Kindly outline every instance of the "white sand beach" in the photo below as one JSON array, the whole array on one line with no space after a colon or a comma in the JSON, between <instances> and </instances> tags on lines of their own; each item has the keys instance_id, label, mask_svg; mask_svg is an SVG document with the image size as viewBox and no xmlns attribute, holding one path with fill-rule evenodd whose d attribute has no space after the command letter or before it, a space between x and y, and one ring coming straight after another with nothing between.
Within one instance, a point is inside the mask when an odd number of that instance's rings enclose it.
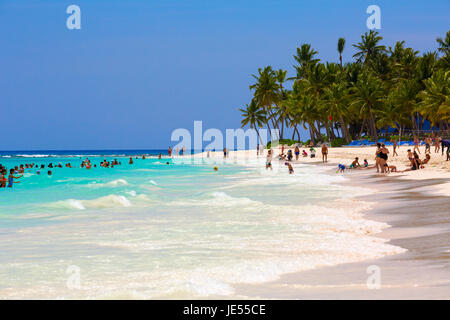
<instances>
[{"instance_id":1,"label":"white sand beach","mask_svg":"<svg viewBox=\"0 0 450 320\"><path fill-rule=\"evenodd\" d=\"M404 248L405 252L367 261L343 264L284 275L279 280L257 285L237 285L236 293L243 298L284 299L450 299L450 161L445 161L447 156L432 152L430 161L422 170L384 174L377 174L375 169L347 170L342 175L347 178L343 185L359 186L372 190L369 194L354 198L356 206L358 201L371 204L369 209L364 211L364 218L386 223L391 226L374 236L387 240L389 244ZM294 169L303 163L328 167L330 175L336 175L337 164L341 163L348 166L355 157L359 157L361 163L366 158L371 166L374 162L375 147L342 147L329 149L328 162L323 165L319 148L315 158L301 158L292 162ZM401 146L396 157L389 155L388 164L397 166L398 171L406 169L409 162L406 155L407 147ZM241 162L257 158L255 149L248 151L231 151L229 158ZM369 289L367 283L371 274L367 270L371 266L379 271L380 281L378 288ZM223 158L223 152L210 152L210 158ZM424 158L424 151L422 146L420 158ZM281 150L274 150L275 157ZM309 154L309 148L304 148ZM392 147L388 148L392 154Z\"/></svg>"}]
</instances>

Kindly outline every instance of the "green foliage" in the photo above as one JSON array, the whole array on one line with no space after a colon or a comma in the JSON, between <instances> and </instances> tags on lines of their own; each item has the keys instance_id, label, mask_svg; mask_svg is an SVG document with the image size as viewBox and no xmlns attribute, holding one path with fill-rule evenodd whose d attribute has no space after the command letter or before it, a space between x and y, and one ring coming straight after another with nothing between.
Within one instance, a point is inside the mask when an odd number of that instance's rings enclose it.
<instances>
[{"instance_id":1,"label":"green foliage","mask_svg":"<svg viewBox=\"0 0 450 320\"><path fill-rule=\"evenodd\" d=\"M445 130L449 128L450 114L450 31L442 38L437 39L438 51L421 53L406 46L404 41L397 41L393 47L387 47L382 44L383 38L377 31L370 31L362 35L359 43L352 45L357 50L353 57L356 61L342 65L342 54L345 48L345 38L339 38L337 47L338 62L321 62L318 58L318 52L309 44L300 44L294 55L296 76L289 78L285 69L276 70L269 66L259 69L254 77L257 82L249 86L254 95L250 104L240 110L243 117L241 125L257 129L263 127L279 129L280 137L285 145L292 145L284 136L284 129L290 127L299 138L301 127L308 130L313 143L331 141L336 144L348 143L352 140L363 138L377 141L379 137L387 138L388 133L380 134L380 129L390 127L416 134L423 127L423 119L429 120L433 125ZM286 81L293 81L292 86L286 85ZM309 145L310 140L304 142Z\"/></svg>"},{"instance_id":2,"label":"green foliage","mask_svg":"<svg viewBox=\"0 0 450 320\"><path fill-rule=\"evenodd\" d=\"M278 143L280 146L283 145L291 146L297 144L302 144L301 140L300 142L292 139L280 139L278 142ZM272 143L270 140L267 144L267 148L270 148Z\"/></svg>"},{"instance_id":3,"label":"green foliage","mask_svg":"<svg viewBox=\"0 0 450 320\"><path fill-rule=\"evenodd\" d=\"M331 141L331 146L334 147L342 147L340 146L345 145L347 144L345 140L342 138L337 138Z\"/></svg>"}]
</instances>

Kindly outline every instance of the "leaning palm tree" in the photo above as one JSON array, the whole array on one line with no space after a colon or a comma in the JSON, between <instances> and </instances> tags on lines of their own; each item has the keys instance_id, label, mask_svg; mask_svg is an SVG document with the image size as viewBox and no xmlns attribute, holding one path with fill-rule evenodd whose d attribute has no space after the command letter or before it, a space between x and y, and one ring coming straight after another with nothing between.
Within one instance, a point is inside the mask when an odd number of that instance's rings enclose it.
<instances>
[{"instance_id":1,"label":"leaning palm tree","mask_svg":"<svg viewBox=\"0 0 450 320\"><path fill-rule=\"evenodd\" d=\"M257 133L259 141L263 144L259 132L258 128L262 128L266 122L266 115L264 109L259 107L255 100L251 100L250 104L246 104L245 110L241 108L238 110L242 112L241 116L244 118L241 121L241 127L243 128L248 125L251 129L255 129Z\"/></svg>"},{"instance_id":2,"label":"leaning palm tree","mask_svg":"<svg viewBox=\"0 0 450 320\"><path fill-rule=\"evenodd\" d=\"M365 34L361 36L361 42L352 46L359 50L353 57L357 58L357 61L366 64L377 55L386 52L386 47L378 44L383 39L377 31L370 30L370 33L365 32Z\"/></svg>"},{"instance_id":3,"label":"leaning palm tree","mask_svg":"<svg viewBox=\"0 0 450 320\"><path fill-rule=\"evenodd\" d=\"M338 41L337 49L339 54L339 59L341 67L342 67L342 55L345 45L345 38L339 38Z\"/></svg>"}]
</instances>

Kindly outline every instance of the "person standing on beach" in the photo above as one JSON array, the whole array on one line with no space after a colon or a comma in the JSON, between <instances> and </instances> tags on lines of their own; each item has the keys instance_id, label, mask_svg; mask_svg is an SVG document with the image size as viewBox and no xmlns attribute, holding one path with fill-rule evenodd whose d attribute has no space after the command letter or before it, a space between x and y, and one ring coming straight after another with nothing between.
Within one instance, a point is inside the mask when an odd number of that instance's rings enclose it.
<instances>
[{"instance_id":1,"label":"person standing on beach","mask_svg":"<svg viewBox=\"0 0 450 320\"><path fill-rule=\"evenodd\" d=\"M327 162L327 160L328 148L326 143L325 142L322 146L321 153L322 151L322 157L323 163Z\"/></svg>"},{"instance_id":2,"label":"person standing on beach","mask_svg":"<svg viewBox=\"0 0 450 320\"><path fill-rule=\"evenodd\" d=\"M300 152L299 149L299 148L297 145L294 150L295 156L297 161L298 161Z\"/></svg>"},{"instance_id":3,"label":"person standing on beach","mask_svg":"<svg viewBox=\"0 0 450 320\"><path fill-rule=\"evenodd\" d=\"M377 149L375 155L376 155L375 160L375 164L377 171L378 174L380 169L380 164L381 156L380 158L381 148L381 143L377 143Z\"/></svg>"},{"instance_id":4,"label":"person standing on beach","mask_svg":"<svg viewBox=\"0 0 450 320\"><path fill-rule=\"evenodd\" d=\"M168 152L169 157L171 157L172 151L171 147L169 145Z\"/></svg>"},{"instance_id":5,"label":"person standing on beach","mask_svg":"<svg viewBox=\"0 0 450 320\"><path fill-rule=\"evenodd\" d=\"M224 158L228 157L227 156L227 148L224 148L223 151Z\"/></svg>"},{"instance_id":6,"label":"person standing on beach","mask_svg":"<svg viewBox=\"0 0 450 320\"><path fill-rule=\"evenodd\" d=\"M380 163L379 163L381 168L381 172L384 173L385 173L387 160L388 160L388 156L389 150L386 148L385 144L382 144L380 150L380 156L379 154L380 159Z\"/></svg>"},{"instance_id":7,"label":"person standing on beach","mask_svg":"<svg viewBox=\"0 0 450 320\"><path fill-rule=\"evenodd\" d=\"M259 144L258 142L256 150L257 148L256 152L257 150L257 156L259 156Z\"/></svg>"}]
</instances>

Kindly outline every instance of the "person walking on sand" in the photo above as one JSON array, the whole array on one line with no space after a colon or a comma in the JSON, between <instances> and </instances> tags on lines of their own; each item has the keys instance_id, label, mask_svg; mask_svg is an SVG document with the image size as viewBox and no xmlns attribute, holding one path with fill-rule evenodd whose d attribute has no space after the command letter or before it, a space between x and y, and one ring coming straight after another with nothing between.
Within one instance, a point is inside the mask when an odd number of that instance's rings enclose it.
<instances>
[{"instance_id":1,"label":"person walking on sand","mask_svg":"<svg viewBox=\"0 0 450 320\"><path fill-rule=\"evenodd\" d=\"M437 134L436 137L434 139L435 153L439 153L441 142L441 136L440 138Z\"/></svg>"},{"instance_id":2,"label":"person walking on sand","mask_svg":"<svg viewBox=\"0 0 450 320\"><path fill-rule=\"evenodd\" d=\"M417 150L420 155L419 142L420 142L418 138L416 137L418 136L414 136L414 147L413 151Z\"/></svg>"},{"instance_id":3,"label":"person walking on sand","mask_svg":"<svg viewBox=\"0 0 450 320\"><path fill-rule=\"evenodd\" d=\"M432 141L430 137L427 137L425 140L425 153L431 153L431 145Z\"/></svg>"},{"instance_id":4,"label":"person walking on sand","mask_svg":"<svg viewBox=\"0 0 450 320\"><path fill-rule=\"evenodd\" d=\"M326 143L324 143L321 150L323 163L327 162L327 160L328 148Z\"/></svg>"},{"instance_id":5,"label":"person walking on sand","mask_svg":"<svg viewBox=\"0 0 450 320\"><path fill-rule=\"evenodd\" d=\"M393 143L393 156L397 156L396 155L398 156L398 152L397 154L396 150L398 147L397 141L395 138L390 141Z\"/></svg>"}]
</instances>

